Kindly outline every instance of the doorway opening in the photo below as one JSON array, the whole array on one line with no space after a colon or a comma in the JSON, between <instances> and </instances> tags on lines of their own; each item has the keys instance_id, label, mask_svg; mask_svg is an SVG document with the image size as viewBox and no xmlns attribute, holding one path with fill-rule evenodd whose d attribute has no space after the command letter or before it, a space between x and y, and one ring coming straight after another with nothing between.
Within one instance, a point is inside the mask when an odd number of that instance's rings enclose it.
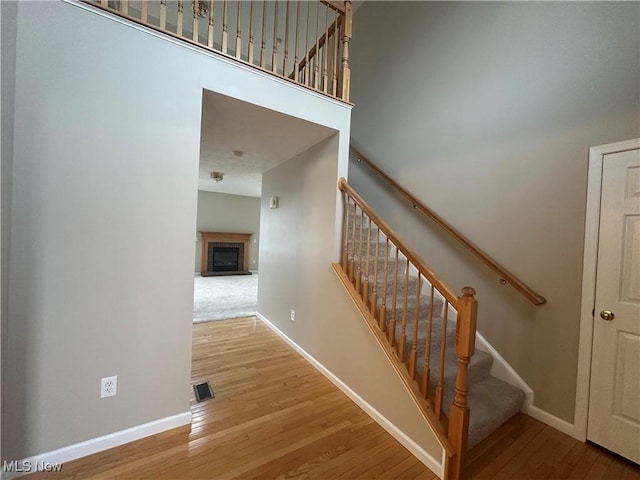
<instances>
[{"instance_id":1,"label":"doorway opening","mask_svg":"<svg viewBox=\"0 0 640 480\"><path fill-rule=\"evenodd\" d=\"M257 312L259 283L260 258L263 254L260 240L261 210L273 208L268 199L262 200L262 174L293 158L327 137L331 132L325 127L211 91L203 90L202 105L197 220L195 236L194 323L252 316Z\"/></svg>"}]
</instances>

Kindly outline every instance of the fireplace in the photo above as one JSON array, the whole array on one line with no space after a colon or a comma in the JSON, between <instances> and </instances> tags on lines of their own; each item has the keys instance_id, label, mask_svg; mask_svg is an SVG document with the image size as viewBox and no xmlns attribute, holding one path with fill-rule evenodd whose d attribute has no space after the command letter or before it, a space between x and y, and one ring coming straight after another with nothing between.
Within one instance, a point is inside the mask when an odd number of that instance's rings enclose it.
<instances>
[{"instance_id":1,"label":"fireplace","mask_svg":"<svg viewBox=\"0 0 640 480\"><path fill-rule=\"evenodd\" d=\"M201 276L232 275L241 275L252 274L248 270L249 248L249 241L252 234L215 232L199 232L202 234L203 244L201 271Z\"/></svg>"},{"instance_id":2,"label":"fireplace","mask_svg":"<svg viewBox=\"0 0 640 480\"><path fill-rule=\"evenodd\" d=\"M219 243L211 242L209 245L207 272L231 272L240 271L243 264L243 257L244 253L242 244L237 244Z\"/></svg>"}]
</instances>

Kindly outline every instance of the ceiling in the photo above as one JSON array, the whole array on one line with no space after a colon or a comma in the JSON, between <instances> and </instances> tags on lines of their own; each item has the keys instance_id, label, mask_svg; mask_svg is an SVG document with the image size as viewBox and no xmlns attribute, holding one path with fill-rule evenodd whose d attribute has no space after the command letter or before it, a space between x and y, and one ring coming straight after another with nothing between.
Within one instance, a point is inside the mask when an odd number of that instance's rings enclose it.
<instances>
[{"instance_id":1,"label":"ceiling","mask_svg":"<svg viewBox=\"0 0 640 480\"><path fill-rule=\"evenodd\" d=\"M263 173L292 158L334 133L332 129L219 94L204 90L203 96L199 175L198 189L208 191L257 197L261 197L261 178ZM213 170L224 174L224 180L217 182L211 179L210 174ZM234 151L244 152L241 157L234 155Z\"/></svg>"}]
</instances>

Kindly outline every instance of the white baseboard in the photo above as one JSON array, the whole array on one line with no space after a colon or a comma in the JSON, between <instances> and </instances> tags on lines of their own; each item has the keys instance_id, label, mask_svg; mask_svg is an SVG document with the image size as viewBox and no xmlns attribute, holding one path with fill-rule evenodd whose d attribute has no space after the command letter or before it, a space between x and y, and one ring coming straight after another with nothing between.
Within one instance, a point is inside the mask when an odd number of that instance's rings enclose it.
<instances>
[{"instance_id":1,"label":"white baseboard","mask_svg":"<svg viewBox=\"0 0 640 480\"><path fill-rule=\"evenodd\" d=\"M14 462L22 471L4 471L9 462L5 462L1 476L2 480L10 480L34 472L37 465L52 465L61 464L115 447L191 423L191 411L164 418L99 437L48 452L36 455Z\"/></svg>"},{"instance_id":2,"label":"white baseboard","mask_svg":"<svg viewBox=\"0 0 640 480\"><path fill-rule=\"evenodd\" d=\"M360 396L347 385L291 339L260 313L256 311L256 316L261 320L286 342L343 392L382 427L415 456L419 460L441 479L443 478L444 453L440 461L437 460L403 432Z\"/></svg>"},{"instance_id":3,"label":"white baseboard","mask_svg":"<svg viewBox=\"0 0 640 480\"><path fill-rule=\"evenodd\" d=\"M564 433L582 441L576 430L575 425L559 418L533 405L523 408L522 412Z\"/></svg>"}]
</instances>

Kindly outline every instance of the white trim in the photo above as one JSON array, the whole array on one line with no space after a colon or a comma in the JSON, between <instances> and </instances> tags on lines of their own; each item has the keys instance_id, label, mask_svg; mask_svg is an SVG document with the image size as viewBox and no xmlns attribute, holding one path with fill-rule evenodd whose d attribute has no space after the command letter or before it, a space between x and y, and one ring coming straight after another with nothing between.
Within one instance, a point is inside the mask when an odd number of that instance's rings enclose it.
<instances>
[{"instance_id":1,"label":"white trim","mask_svg":"<svg viewBox=\"0 0 640 480\"><path fill-rule=\"evenodd\" d=\"M636 149L640 149L640 139L636 139L589 148L589 158L584 246L581 306L579 338L579 344L574 422L574 437L586 442L587 434L588 405L593 335L593 309L595 305L596 271L597 263L601 189L603 161L604 155Z\"/></svg>"},{"instance_id":2,"label":"white trim","mask_svg":"<svg viewBox=\"0 0 640 480\"><path fill-rule=\"evenodd\" d=\"M27 464L33 465L37 463L56 464L61 464L134 441L169 430L190 424L192 413L188 411L116 432L48 452L32 456L16 462L21 465ZM32 472L6 472L2 471L2 480L10 480Z\"/></svg>"},{"instance_id":3,"label":"white trim","mask_svg":"<svg viewBox=\"0 0 640 480\"><path fill-rule=\"evenodd\" d=\"M534 391L487 340L478 332L476 332L476 348L490 354L493 358L493 362L489 374L524 391L525 395L525 402L521 411L527 414L533 406L534 402Z\"/></svg>"},{"instance_id":4,"label":"white trim","mask_svg":"<svg viewBox=\"0 0 640 480\"><path fill-rule=\"evenodd\" d=\"M444 474L443 469L444 461L446 453L443 448L442 460L438 461L385 417L377 410L354 391L347 385L291 339L260 313L256 311L256 316L261 320L304 358L310 363L343 392L383 428L390 434L428 468L440 478L442 479Z\"/></svg>"},{"instance_id":5,"label":"white trim","mask_svg":"<svg viewBox=\"0 0 640 480\"><path fill-rule=\"evenodd\" d=\"M526 414L572 437L579 439L576 433L575 425L559 418L533 405L521 410Z\"/></svg>"},{"instance_id":6,"label":"white trim","mask_svg":"<svg viewBox=\"0 0 640 480\"><path fill-rule=\"evenodd\" d=\"M298 90L325 100L350 110L354 107L352 104L346 103L297 84L279 77L227 57L223 54L210 51L205 48L201 48L184 41L175 38L133 21L108 12L98 7L84 3L79 0L61 0L64 2L125 25L161 39L203 54L257 75L264 77Z\"/></svg>"}]
</instances>

